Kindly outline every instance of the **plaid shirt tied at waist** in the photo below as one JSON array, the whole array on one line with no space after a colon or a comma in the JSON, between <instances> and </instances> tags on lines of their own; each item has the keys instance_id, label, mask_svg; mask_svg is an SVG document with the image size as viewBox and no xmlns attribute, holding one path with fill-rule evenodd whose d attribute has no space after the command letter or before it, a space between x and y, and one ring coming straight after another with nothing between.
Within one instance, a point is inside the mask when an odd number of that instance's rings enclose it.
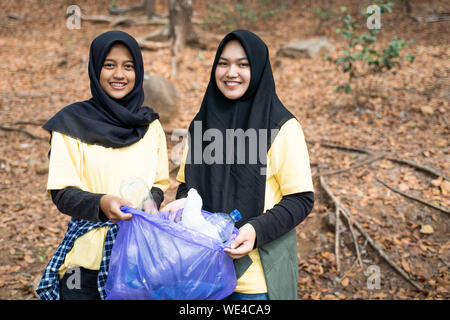
<instances>
[{"instance_id":1,"label":"plaid shirt tied at waist","mask_svg":"<svg viewBox=\"0 0 450 320\"><path fill-rule=\"evenodd\" d=\"M103 255L97 279L98 289L100 296L103 300L106 298L105 285L108 273L110 257L112 249L119 227L118 225L109 221L104 223L100 222L92 222L80 219L72 218L68 224L68 228L64 237L48 264L44 272L36 291L41 300L59 300L59 276L58 271L66 256L72 248L76 239L93 229L96 228L107 226L109 227L106 235Z\"/></svg>"}]
</instances>

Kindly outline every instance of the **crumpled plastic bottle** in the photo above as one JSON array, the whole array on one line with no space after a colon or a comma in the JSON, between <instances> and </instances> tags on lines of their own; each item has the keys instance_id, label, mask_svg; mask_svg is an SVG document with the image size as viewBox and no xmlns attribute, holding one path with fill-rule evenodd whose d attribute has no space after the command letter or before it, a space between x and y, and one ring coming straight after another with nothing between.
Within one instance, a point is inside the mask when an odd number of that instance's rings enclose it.
<instances>
[{"instance_id":1,"label":"crumpled plastic bottle","mask_svg":"<svg viewBox=\"0 0 450 320\"><path fill-rule=\"evenodd\" d=\"M192 188L188 191L188 195L185 201L185 204L182 215L181 224L189 228L193 229L206 235L216 239L220 239L220 236L218 232L216 227L205 219L202 214L201 211L203 203L201 197L198 193L196 189Z\"/></svg>"},{"instance_id":2,"label":"crumpled plastic bottle","mask_svg":"<svg viewBox=\"0 0 450 320\"><path fill-rule=\"evenodd\" d=\"M131 177L124 180L121 183L119 191L122 198L132 203L135 208L139 210L154 214L158 212L157 206L150 192L150 189L147 184L142 178L138 177Z\"/></svg>"}]
</instances>

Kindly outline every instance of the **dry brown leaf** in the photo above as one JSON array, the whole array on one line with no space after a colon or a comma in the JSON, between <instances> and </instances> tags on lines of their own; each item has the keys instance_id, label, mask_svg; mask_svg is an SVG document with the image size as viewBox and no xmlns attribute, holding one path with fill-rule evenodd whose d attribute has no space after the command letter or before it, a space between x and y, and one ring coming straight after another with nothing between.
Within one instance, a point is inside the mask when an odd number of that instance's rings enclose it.
<instances>
[{"instance_id":1,"label":"dry brown leaf","mask_svg":"<svg viewBox=\"0 0 450 320\"><path fill-rule=\"evenodd\" d=\"M384 169L391 169L393 166L392 162L388 160L384 160L379 163L379 167L383 168Z\"/></svg>"},{"instance_id":2,"label":"dry brown leaf","mask_svg":"<svg viewBox=\"0 0 450 320\"><path fill-rule=\"evenodd\" d=\"M347 287L349 283L349 279L348 278L344 278L341 282L341 284L343 287Z\"/></svg>"},{"instance_id":3,"label":"dry brown leaf","mask_svg":"<svg viewBox=\"0 0 450 320\"><path fill-rule=\"evenodd\" d=\"M443 180L440 185L441 191L444 196L448 195L450 192L450 182L449 182L445 180Z\"/></svg>"},{"instance_id":4,"label":"dry brown leaf","mask_svg":"<svg viewBox=\"0 0 450 320\"><path fill-rule=\"evenodd\" d=\"M376 299L385 299L387 298L387 294L383 293L384 292L380 292L378 293L373 294L369 297Z\"/></svg>"},{"instance_id":5,"label":"dry brown leaf","mask_svg":"<svg viewBox=\"0 0 450 320\"><path fill-rule=\"evenodd\" d=\"M401 263L404 270L409 273L410 272L411 272L410 266L409 266L408 262L404 259L403 258Z\"/></svg>"},{"instance_id":6,"label":"dry brown leaf","mask_svg":"<svg viewBox=\"0 0 450 320\"><path fill-rule=\"evenodd\" d=\"M400 183L399 188L400 191L405 192L409 190L409 186L405 183Z\"/></svg>"},{"instance_id":7,"label":"dry brown leaf","mask_svg":"<svg viewBox=\"0 0 450 320\"><path fill-rule=\"evenodd\" d=\"M315 294L311 294L311 296L310 296L312 300L319 300L321 296L321 294L319 293Z\"/></svg>"},{"instance_id":8,"label":"dry brown leaf","mask_svg":"<svg viewBox=\"0 0 450 320\"><path fill-rule=\"evenodd\" d=\"M430 181L430 183L435 187L439 187L441 185L443 178L441 177L438 178Z\"/></svg>"},{"instance_id":9,"label":"dry brown leaf","mask_svg":"<svg viewBox=\"0 0 450 320\"><path fill-rule=\"evenodd\" d=\"M432 234L434 231L433 227L430 225L422 225L420 231L420 233L425 234Z\"/></svg>"}]
</instances>

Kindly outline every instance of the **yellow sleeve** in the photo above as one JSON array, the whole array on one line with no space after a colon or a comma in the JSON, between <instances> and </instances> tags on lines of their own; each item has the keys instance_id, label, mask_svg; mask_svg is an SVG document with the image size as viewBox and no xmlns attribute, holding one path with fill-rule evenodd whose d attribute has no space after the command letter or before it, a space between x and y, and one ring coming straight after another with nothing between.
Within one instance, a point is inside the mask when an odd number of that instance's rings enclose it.
<instances>
[{"instance_id":1,"label":"yellow sleeve","mask_svg":"<svg viewBox=\"0 0 450 320\"><path fill-rule=\"evenodd\" d=\"M166 139L164 131L161 125L158 120L157 126L158 138L158 147L157 166L155 180L152 187L156 187L160 189L164 192L168 189L170 184L169 177L169 170L167 148Z\"/></svg>"},{"instance_id":2,"label":"yellow sleeve","mask_svg":"<svg viewBox=\"0 0 450 320\"><path fill-rule=\"evenodd\" d=\"M48 180L47 185L47 190L53 190L62 189L69 186L77 187L83 190L83 186L81 182L82 166L83 168L81 147L79 141L76 140L58 132L53 131L52 133Z\"/></svg>"},{"instance_id":3,"label":"yellow sleeve","mask_svg":"<svg viewBox=\"0 0 450 320\"><path fill-rule=\"evenodd\" d=\"M269 151L270 162L275 178L279 184L282 196L301 192L313 191L313 185L310 166L309 156L305 139L300 123L294 118L288 121L282 126L273 143Z\"/></svg>"},{"instance_id":4,"label":"yellow sleeve","mask_svg":"<svg viewBox=\"0 0 450 320\"><path fill-rule=\"evenodd\" d=\"M180 165L179 170L176 177L177 181L182 182L180 183L185 183L185 165L188 152L189 145L188 144L188 140L186 137L185 141L186 140Z\"/></svg>"}]
</instances>

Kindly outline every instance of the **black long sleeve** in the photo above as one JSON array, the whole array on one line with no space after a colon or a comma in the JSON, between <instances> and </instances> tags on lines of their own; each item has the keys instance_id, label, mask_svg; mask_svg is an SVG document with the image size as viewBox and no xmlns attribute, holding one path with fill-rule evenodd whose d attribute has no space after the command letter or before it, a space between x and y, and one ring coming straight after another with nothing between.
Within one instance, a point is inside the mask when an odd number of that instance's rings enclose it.
<instances>
[{"instance_id":1,"label":"black long sleeve","mask_svg":"<svg viewBox=\"0 0 450 320\"><path fill-rule=\"evenodd\" d=\"M184 198L187 197L188 191L188 189L185 183L181 183L178 187L176 194L176 199Z\"/></svg>"},{"instance_id":2,"label":"black long sleeve","mask_svg":"<svg viewBox=\"0 0 450 320\"><path fill-rule=\"evenodd\" d=\"M58 190L51 190L52 199L59 211L75 218L82 219L94 222L106 222L108 219L100 208L100 198L105 194L97 194L81 190L74 187L68 187ZM152 186L151 193L158 207L159 208L164 198L164 194L162 190Z\"/></svg>"},{"instance_id":3,"label":"black long sleeve","mask_svg":"<svg viewBox=\"0 0 450 320\"><path fill-rule=\"evenodd\" d=\"M151 194L153 198L157 205L157 208L160 209L160 206L164 199L164 193L161 189L154 187L152 187L151 192Z\"/></svg>"},{"instance_id":4,"label":"black long sleeve","mask_svg":"<svg viewBox=\"0 0 450 320\"><path fill-rule=\"evenodd\" d=\"M256 232L256 239L255 248L260 247L269 242L278 238L289 231L294 228L304 220L312 210L314 203L314 192L303 192L284 196L279 203L265 213L253 218L248 221L254 228Z\"/></svg>"},{"instance_id":5,"label":"black long sleeve","mask_svg":"<svg viewBox=\"0 0 450 320\"><path fill-rule=\"evenodd\" d=\"M100 209L100 199L104 194L97 194L81 190L74 187L65 187L67 188L56 190L51 190L52 199L59 211L75 218L82 219L94 222L106 222L108 219Z\"/></svg>"}]
</instances>

